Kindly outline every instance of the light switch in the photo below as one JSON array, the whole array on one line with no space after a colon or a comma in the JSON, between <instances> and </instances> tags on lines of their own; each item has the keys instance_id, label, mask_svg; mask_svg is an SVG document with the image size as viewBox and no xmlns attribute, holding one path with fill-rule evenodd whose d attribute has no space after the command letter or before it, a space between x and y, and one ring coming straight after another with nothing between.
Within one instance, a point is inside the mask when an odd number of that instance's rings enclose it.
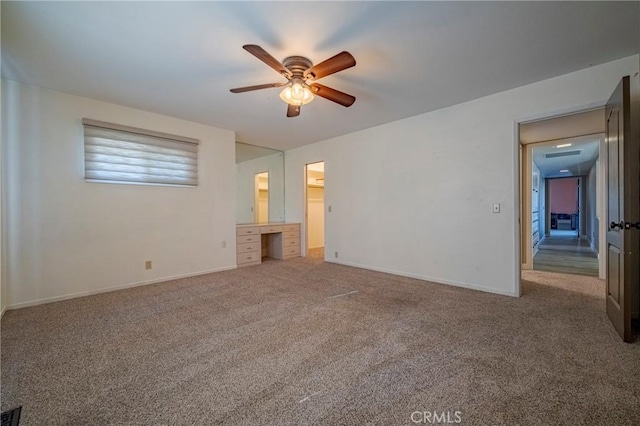
<instances>
[{"instance_id":1,"label":"light switch","mask_svg":"<svg viewBox=\"0 0 640 426\"><path fill-rule=\"evenodd\" d=\"M329 204L328 209L329 214L332 210L332 208Z\"/></svg>"},{"instance_id":2,"label":"light switch","mask_svg":"<svg viewBox=\"0 0 640 426\"><path fill-rule=\"evenodd\" d=\"M493 213L500 213L500 203L494 203L493 206Z\"/></svg>"}]
</instances>

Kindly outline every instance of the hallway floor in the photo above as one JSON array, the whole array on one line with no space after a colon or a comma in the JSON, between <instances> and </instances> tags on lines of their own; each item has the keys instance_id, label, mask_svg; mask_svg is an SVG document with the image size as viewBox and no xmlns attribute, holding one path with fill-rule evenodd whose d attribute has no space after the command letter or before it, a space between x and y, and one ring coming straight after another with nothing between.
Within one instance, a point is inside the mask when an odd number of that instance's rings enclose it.
<instances>
[{"instance_id":1,"label":"hallway floor","mask_svg":"<svg viewBox=\"0 0 640 426\"><path fill-rule=\"evenodd\" d=\"M583 238L560 236L551 236L544 238L533 261L533 269L540 271L556 272L581 275L593 276L597 277L599 272L599 265L597 257L592 251L588 241Z\"/></svg>"}]
</instances>

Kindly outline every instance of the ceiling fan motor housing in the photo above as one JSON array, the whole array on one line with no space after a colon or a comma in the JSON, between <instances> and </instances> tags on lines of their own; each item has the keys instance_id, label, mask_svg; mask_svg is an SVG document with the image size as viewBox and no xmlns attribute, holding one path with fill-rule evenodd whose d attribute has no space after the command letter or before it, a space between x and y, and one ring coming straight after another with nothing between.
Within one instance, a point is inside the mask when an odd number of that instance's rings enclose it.
<instances>
[{"instance_id":1,"label":"ceiling fan motor housing","mask_svg":"<svg viewBox=\"0 0 640 426\"><path fill-rule=\"evenodd\" d=\"M284 59L282 64L289 70L290 70L294 77L303 78L304 72L308 69L312 67L313 63L307 58L300 56L291 56Z\"/></svg>"}]
</instances>

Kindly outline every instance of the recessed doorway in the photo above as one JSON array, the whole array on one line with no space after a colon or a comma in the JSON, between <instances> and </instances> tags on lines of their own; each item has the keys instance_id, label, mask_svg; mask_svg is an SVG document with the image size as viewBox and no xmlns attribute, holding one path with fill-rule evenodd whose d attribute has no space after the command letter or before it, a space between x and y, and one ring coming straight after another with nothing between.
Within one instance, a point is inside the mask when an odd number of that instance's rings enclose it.
<instances>
[{"instance_id":1,"label":"recessed doorway","mask_svg":"<svg viewBox=\"0 0 640 426\"><path fill-rule=\"evenodd\" d=\"M306 165L305 181L306 185L306 236L307 256L324 259L325 233L325 219L324 215L325 209L325 183L324 162L317 162Z\"/></svg>"}]
</instances>

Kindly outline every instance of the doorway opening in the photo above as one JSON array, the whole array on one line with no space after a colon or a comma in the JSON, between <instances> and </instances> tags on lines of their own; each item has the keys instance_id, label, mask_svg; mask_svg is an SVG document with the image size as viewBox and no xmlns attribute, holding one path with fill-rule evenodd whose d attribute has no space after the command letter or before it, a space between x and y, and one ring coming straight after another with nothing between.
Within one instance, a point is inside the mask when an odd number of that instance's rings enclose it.
<instances>
[{"instance_id":1,"label":"doorway opening","mask_svg":"<svg viewBox=\"0 0 640 426\"><path fill-rule=\"evenodd\" d=\"M602 219L605 214L602 195L604 178L599 160L604 148L604 113L602 109L598 109L561 117L521 124L520 129L521 155L521 183L522 219L521 236L522 270L531 270L581 275L603 278L605 273L602 238L606 221Z\"/></svg>"},{"instance_id":2,"label":"doorway opening","mask_svg":"<svg viewBox=\"0 0 640 426\"><path fill-rule=\"evenodd\" d=\"M567 177L565 178L553 178L547 179L547 186L550 216L550 225L549 236L554 237L579 238L580 234L581 205L582 197L580 197L581 177Z\"/></svg>"},{"instance_id":3,"label":"doorway opening","mask_svg":"<svg viewBox=\"0 0 640 426\"><path fill-rule=\"evenodd\" d=\"M325 182L324 161L308 164L307 163L305 173L306 195L306 201L305 205L306 211L306 242L307 256L322 259L324 259L325 235L325 219L324 215L325 207Z\"/></svg>"},{"instance_id":4,"label":"doorway opening","mask_svg":"<svg viewBox=\"0 0 640 426\"><path fill-rule=\"evenodd\" d=\"M255 182L254 221L256 223L269 223L269 172L263 172L255 174Z\"/></svg>"},{"instance_id":5,"label":"doorway opening","mask_svg":"<svg viewBox=\"0 0 640 426\"><path fill-rule=\"evenodd\" d=\"M635 338L640 337L639 323L640 313L640 268L637 259L637 249L640 239L634 229L639 216L638 200L640 196L640 169L637 160L640 149L640 105L631 103L630 76L623 76L602 109L598 109L536 121L517 123L517 142L519 146L519 213L517 218L520 225L519 245L520 271L515 290L522 295L522 281L554 286L566 290L566 294L579 293L592 295L603 294L606 301L605 311L614 328L625 342L633 342ZM572 147L566 139L595 137L599 139L598 147L599 159L589 169L589 173L574 173L569 166L566 171L583 178L581 194L585 194L585 187L596 187L595 208L592 201L583 203L584 208L596 213L591 227L587 229L583 213L579 227L579 239L586 235L593 247L597 247L599 258L599 277L582 277L576 280L564 275L533 271L534 256L541 240L535 237L535 233L550 228L550 211L543 212L543 206L534 211L535 199L548 199L539 192L546 184L538 185L538 192L534 191L534 172L539 165L534 159L532 147L536 144L556 144L555 149ZM540 218L549 218L548 225L540 225ZM590 113L594 115L593 120L588 117Z\"/></svg>"}]
</instances>

